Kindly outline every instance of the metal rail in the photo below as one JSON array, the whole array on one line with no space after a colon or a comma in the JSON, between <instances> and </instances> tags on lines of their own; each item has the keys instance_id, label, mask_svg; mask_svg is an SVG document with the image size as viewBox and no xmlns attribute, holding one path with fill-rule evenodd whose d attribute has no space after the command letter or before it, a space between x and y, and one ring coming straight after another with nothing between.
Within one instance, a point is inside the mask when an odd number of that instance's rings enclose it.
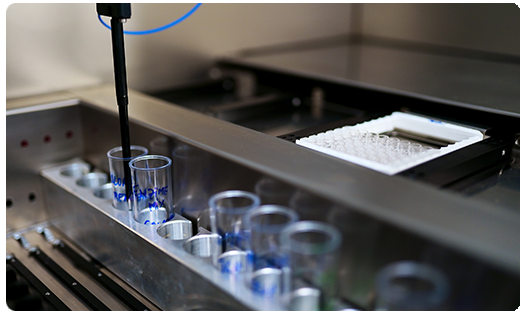
<instances>
[{"instance_id":1,"label":"metal rail","mask_svg":"<svg viewBox=\"0 0 525 315\"><path fill-rule=\"evenodd\" d=\"M28 270L14 255L10 254L6 259L6 263L10 265L24 277L46 300L48 302L59 311L67 311L72 310L66 306L53 292Z\"/></svg>"}]
</instances>

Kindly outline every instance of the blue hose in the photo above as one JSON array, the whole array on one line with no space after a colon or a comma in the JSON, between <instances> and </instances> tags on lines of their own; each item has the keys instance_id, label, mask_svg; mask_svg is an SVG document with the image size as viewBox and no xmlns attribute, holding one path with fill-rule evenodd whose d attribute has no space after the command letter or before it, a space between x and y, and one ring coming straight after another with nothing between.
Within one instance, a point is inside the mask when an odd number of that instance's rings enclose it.
<instances>
[{"instance_id":1,"label":"blue hose","mask_svg":"<svg viewBox=\"0 0 525 315\"><path fill-rule=\"evenodd\" d=\"M178 19L166 25L153 29L141 31L124 31L124 34L129 35L145 35L154 33L162 31L171 27L183 21L196 11L200 6L203 3L198 3L188 12L184 15ZM109 29L111 29L111 27L103 21L100 15L98 15L98 18L103 25Z\"/></svg>"}]
</instances>

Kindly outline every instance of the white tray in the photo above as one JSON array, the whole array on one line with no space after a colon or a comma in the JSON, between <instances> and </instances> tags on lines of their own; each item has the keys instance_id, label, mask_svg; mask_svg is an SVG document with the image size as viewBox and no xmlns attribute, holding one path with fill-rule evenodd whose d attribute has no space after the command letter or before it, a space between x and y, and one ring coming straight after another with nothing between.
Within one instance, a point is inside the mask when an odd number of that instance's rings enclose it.
<instances>
[{"instance_id":1,"label":"white tray","mask_svg":"<svg viewBox=\"0 0 525 315\"><path fill-rule=\"evenodd\" d=\"M483 140L483 134L478 130L436 120L432 119L399 112L395 112L390 115L362 123L352 126L347 126L339 128L296 140L296 144L366 167L389 175L393 175L400 172L449 153L479 141ZM348 131L349 130L363 130L379 134L387 133L399 129L412 133L434 138L442 139L453 144L443 147L404 157L389 158L389 161L380 161L374 160L368 157L358 156L329 147L319 143L318 139L328 139L326 138L338 139Z\"/></svg>"}]
</instances>

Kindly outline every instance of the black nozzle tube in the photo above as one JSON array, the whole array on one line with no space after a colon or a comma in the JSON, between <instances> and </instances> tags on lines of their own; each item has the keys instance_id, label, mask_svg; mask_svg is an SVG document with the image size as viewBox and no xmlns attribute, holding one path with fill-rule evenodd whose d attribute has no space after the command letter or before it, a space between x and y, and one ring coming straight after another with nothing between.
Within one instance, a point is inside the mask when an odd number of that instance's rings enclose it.
<instances>
[{"instance_id":1,"label":"black nozzle tube","mask_svg":"<svg viewBox=\"0 0 525 315\"><path fill-rule=\"evenodd\" d=\"M111 18L111 25L114 67L115 87L117 102L119 109L119 116L122 152L124 158L131 158L129 124L127 106L128 105L127 84L125 59L124 38L122 22L120 18ZM123 162L124 164L126 196L126 200L129 202L132 193L131 174L128 162Z\"/></svg>"},{"instance_id":2,"label":"black nozzle tube","mask_svg":"<svg viewBox=\"0 0 525 315\"><path fill-rule=\"evenodd\" d=\"M119 117L121 138L122 150L124 158L131 158L130 142L129 129L129 124L127 106L119 106ZM131 173L129 165L129 160L124 160L123 170L124 168L124 175L126 199L129 202L132 192Z\"/></svg>"},{"instance_id":3,"label":"black nozzle tube","mask_svg":"<svg viewBox=\"0 0 525 315\"><path fill-rule=\"evenodd\" d=\"M121 19L117 18L112 18L111 21L112 45L113 49L114 73L115 79L115 85L117 101L118 106L128 106L127 86L126 69L125 60L124 39L123 28Z\"/></svg>"}]
</instances>

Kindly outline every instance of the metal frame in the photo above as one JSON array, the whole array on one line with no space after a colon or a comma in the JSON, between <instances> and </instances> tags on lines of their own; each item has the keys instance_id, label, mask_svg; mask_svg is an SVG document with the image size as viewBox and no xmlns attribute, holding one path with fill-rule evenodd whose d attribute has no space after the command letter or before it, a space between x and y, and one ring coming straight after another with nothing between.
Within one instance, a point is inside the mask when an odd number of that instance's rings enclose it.
<instances>
[{"instance_id":1,"label":"metal frame","mask_svg":"<svg viewBox=\"0 0 525 315\"><path fill-rule=\"evenodd\" d=\"M132 91L130 95L131 104L129 114L131 120L157 130L162 130L171 136L196 146L211 153L327 199L431 240L513 272L519 272L519 214L507 212L502 209L413 181L402 178L388 176L303 148L291 143L222 121L214 119ZM94 88L73 90L74 94L89 104L115 113L113 90L109 85Z\"/></svg>"},{"instance_id":2,"label":"metal frame","mask_svg":"<svg viewBox=\"0 0 525 315\"><path fill-rule=\"evenodd\" d=\"M254 182L262 176L270 177L294 188L311 194L326 201L326 209L337 207L360 214L472 258L514 275L519 275L519 213L515 213L405 178L388 176L296 145L290 142L209 117L154 98L135 91L130 91L129 119L132 126L131 137L135 144L147 143L152 137L161 135L180 143L192 145L211 155L224 166L214 179L213 192L234 188L253 190ZM117 118L113 85L105 85L77 89L46 96L42 99L53 101L45 105L36 98L7 101L8 139L8 197L10 192L9 167L16 164L20 168L30 165L30 176L38 176L38 171L45 166L79 156L99 169L108 170L104 150L118 143L118 125L112 124ZM26 218L39 207L25 207L26 216L16 228L22 228L48 219L54 226L57 213L73 220L69 223L57 224L62 232L83 247L88 253L114 269L122 268L119 276L130 276L126 280L144 294L156 290L152 282L145 281L140 272L125 273L127 267L139 268L147 266L153 260L131 254L129 250L138 248L159 257L178 281L183 277L186 290L194 284L198 293L203 291L209 296L221 295L236 309L250 308L260 309L258 302L241 298L245 292L231 293L241 289L222 285L221 279L211 280L215 287L209 286L212 276L203 278L187 271L188 265L170 255L165 255L164 250L141 237L138 243L127 228L114 222L88 200L80 198L66 187L59 187L48 181L44 181L47 191L43 194L48 201L55 196L67 196L58 204L46 203L48 217ZM17 160L18 154L10 145L18 145L16 137L11 140L10 121L18 115L48 113L57 110L61 114L71 108L80 111L74 122L82 135L73 149L69 148L63 154L43 163L33 159L24 164ZM148 297L163 309L178 309L187 302L166 292L154 292L162 297ZM114 246L122 246L120 252L108 252L99 236L116 227L121 232L113 233ZM86 222L104 222L92 230L95 234L83 234L81 227ZM129 265L121 261L112 266L118 258L129 259ZM22 189L24 183L20 182L15 189ZM15 128L15 136L24 132ZM40 131L38 126L28 131ZM8 208L8 226L11 219ZM166 274L159 271L158 276L162 277Z\"/></svg>"}]
</instances>

